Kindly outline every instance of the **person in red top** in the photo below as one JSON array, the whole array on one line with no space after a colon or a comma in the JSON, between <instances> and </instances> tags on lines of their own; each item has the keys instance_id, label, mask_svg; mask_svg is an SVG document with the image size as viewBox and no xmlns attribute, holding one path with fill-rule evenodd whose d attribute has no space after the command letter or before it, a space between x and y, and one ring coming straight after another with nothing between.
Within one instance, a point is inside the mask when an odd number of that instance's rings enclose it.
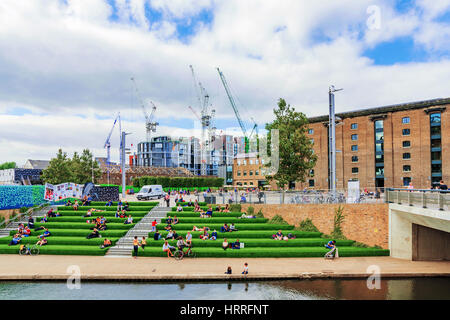
<instances>
[{"instance_id":1,"label":"person in red top","mask_svg":"<svg viewBox=\"0 0 450 320\"><path fill-rule=\"evenodd\" d=\"M157 223L156 218L152 223L152 232L155 232L156 231L156 227Z\"/></svg>"}]
</instances>

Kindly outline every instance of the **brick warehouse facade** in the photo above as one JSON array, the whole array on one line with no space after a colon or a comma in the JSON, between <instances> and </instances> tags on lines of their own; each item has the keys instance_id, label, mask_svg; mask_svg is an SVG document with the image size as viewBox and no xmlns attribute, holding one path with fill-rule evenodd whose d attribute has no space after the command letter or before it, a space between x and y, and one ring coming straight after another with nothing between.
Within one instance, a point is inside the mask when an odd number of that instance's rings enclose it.
<instances>
[{"instance_id":1,"label":"brick warehouse facade","mask_svg":"<svg viewBox=\"0 0 450 320\"><path fill-rule=\"evenodd\" d=\"M335 114L338 118L336 129L336 147L338 151L336 157L337 189L346 189L348 180L356 179L360 181L361 188L367 188L372 191L377 187L402 187L412 182L414 188L420 188L429 189L433 183L438 183L441 178L448 184L450 183L450 143L448 138L450 134L450 98L446 98L374 108ZM329 189L328 180L328 115L309 118L309 136L314 142L314 151L318 156L318 160L313 171L305 183L296 183L296 189L312 188L317 189Z\"/></svg>"}]
</instances>

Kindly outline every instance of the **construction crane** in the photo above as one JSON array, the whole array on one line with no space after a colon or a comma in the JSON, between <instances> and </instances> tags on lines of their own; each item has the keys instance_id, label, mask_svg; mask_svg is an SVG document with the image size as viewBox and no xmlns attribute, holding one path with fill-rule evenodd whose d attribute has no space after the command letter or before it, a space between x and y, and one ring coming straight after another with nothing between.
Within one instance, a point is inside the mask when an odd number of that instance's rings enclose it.
<instances>
[{"instance_id":1,"label":"construction crane","mask_svg":"<svg viewBox=\"0 0 450 320\"><path fill-rule=\"evenodd\" d=\"M117 122L119 122L120 142L120 148L122 147L121 134L121 123L120 112L119 112L115 119L112 127L109 133L105 143L103 147L107 149L107 157L106 161L107 167L107 181L109 185L110 179L110 166L111 168L110 161L110 149L111 145L110 140L112 134L115 126Z\"/></svg>"},{"instance_id":2,"label":"construction crane","mask_svg":"<svg viewBox=\"0 0 450 320\"><path fill-rule=\"evenodd\" d=\"M153 120L156 109L156 108L155 104L151 101L150 102L152 106L152 111L150 115L148 115L145 104L142 98L138 89L138 87L134 78L135 77L131 77L131 80L134 84L135 90L140 103L144 114L145 119L146 135L146 142L150 142L151 138L151 132L156 132L156 126L160 124L158 123Z\"/></svg>"},{"instance_id":3,"label":"construction crane","mask_svg":"<svg viewBox=\"0 0 450 320\"><path fill-rule=\"evenodd\" d=\"M202 128L201 147L201 174L206 176L206 153L211 151L211 141L216 129L213 125L213 119L215 115L215 110L211 108L209 101L209 96L206 90L201 83L202 82L197 82L193 66L189 65L191 72L194 84L194 88L199 107L201 110L201 117L199 117L192 107L189 107L194 113L201 123Z\"/></svg>"},{"instance_id":4,"label":"construction crane","mask_svg":"<svg viewBox=\"0 0 450 320\"><path fill-rule=\"evenodd\" d=\"M230 89L225 78L225 77L218 67L217 70L228 97L231 105L234 111L234 112L244 136L244 145L245 153L249 153L249 142L253 135L253 132L257 131L257 126L256 122L252 119L255 124L250 135L247 135L247 131L245 125L242 120L235 102Z\"/></svg>"}]
</instances>

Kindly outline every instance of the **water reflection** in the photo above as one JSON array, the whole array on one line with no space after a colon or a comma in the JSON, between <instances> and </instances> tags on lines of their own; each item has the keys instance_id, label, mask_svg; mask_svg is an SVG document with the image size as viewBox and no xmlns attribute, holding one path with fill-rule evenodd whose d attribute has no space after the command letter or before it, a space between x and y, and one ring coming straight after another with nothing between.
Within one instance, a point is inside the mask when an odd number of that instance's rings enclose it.
<instances>
[{"instance_id":1,"label":"water reflection","mask_svg":"<svg viewBox=\"0 0 450 320\"><path fill-rule=\"evenodd\" d=\"M221 299L226 300L281 300L343 299L350 300L356 300L439 299L450 300L450 278L418 278L416 279L400 279L382 280L380 289L368 289L366 279L356 280L323 279L309 280L295 280L254 282L232 282L194 283L187 282L171 283L136 283L116 282L112 283L82 282L80 290L69 290L64 282L0 282L0 299L8 299L27 300L31 299L78 300L86 299L90 300L101 299L145 299L178 300L182 299L197 300Z\"/></svg>"}]
</instances>

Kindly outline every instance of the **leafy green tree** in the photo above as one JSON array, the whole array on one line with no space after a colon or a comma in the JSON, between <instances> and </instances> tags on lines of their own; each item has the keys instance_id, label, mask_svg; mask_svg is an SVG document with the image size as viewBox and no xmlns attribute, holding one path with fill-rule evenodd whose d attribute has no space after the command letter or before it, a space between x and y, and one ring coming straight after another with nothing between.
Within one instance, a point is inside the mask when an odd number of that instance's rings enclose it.
<instances>
[{"instance_id":1,"label":"leafy green tree","mask_svg":"<svg viewBox=\"0 0 450 320\"><path fill-rule=\"evenodd\" d=\"M0 170L7 169L12 169L16 168L16 163L14 162L4 162L6 163L0 164Z\"/></svg>"},{"instance_id":2,"label":"leafy green tree","mask_svg":"<svg viewBox=\"0 0 450 320\"><path fill-rule=\"evenodd\" d=\"M54 157L50 160L48 168L44 170L41 177L44 182L52 184L58 184L71 181L73 176L71 170L70 159L68 158L66 153L59 149L55 159Z\"/></svg>"},{"instance_id":3,"label":"leafy green tree","mask_svg":"<svg viewBox=\"0 0 450 320\"><path fill-rule=\"evenodd\" d=\"M278 104L278 108L274 109L275 119L273 122L266 124L266 129L268 132L268 143L270 146L271 140L271 129L278 129L279 133L279 144L278 148L279 156L279 164L277 172L271 175L267 175L266 179L270 181L272 180L276 181L277 186L283 190L283 203L284 201L284 192L285 186L292 182L300 181L304 182L310 171L314 167L318 157L313 152L312 143L307 135L308 125L308 120L305 114L294 110L296 109L286 104L285 100L280 98ZM268 162L265 166L270 167L272 163ZM270 150L268 147L268 153L270 156Z\"/></svg>"},{"instance_id":4,"label":"leafy green tree","mask_svg":"<svg viewBox=\"0 0 450 320\"><path fill-rule=\"evenodd\" d=\"M100 179L102 173L97 162L95 160L92 154L88 149L84 149L80 157L79 162L79 168L76 167L72 170L79 169L79 175L77 178L77 183L83 184L89 182L94 182L94 183ZM92 176L94 177L94 181L92 181Z\"/></svg>"}]
</instances>

